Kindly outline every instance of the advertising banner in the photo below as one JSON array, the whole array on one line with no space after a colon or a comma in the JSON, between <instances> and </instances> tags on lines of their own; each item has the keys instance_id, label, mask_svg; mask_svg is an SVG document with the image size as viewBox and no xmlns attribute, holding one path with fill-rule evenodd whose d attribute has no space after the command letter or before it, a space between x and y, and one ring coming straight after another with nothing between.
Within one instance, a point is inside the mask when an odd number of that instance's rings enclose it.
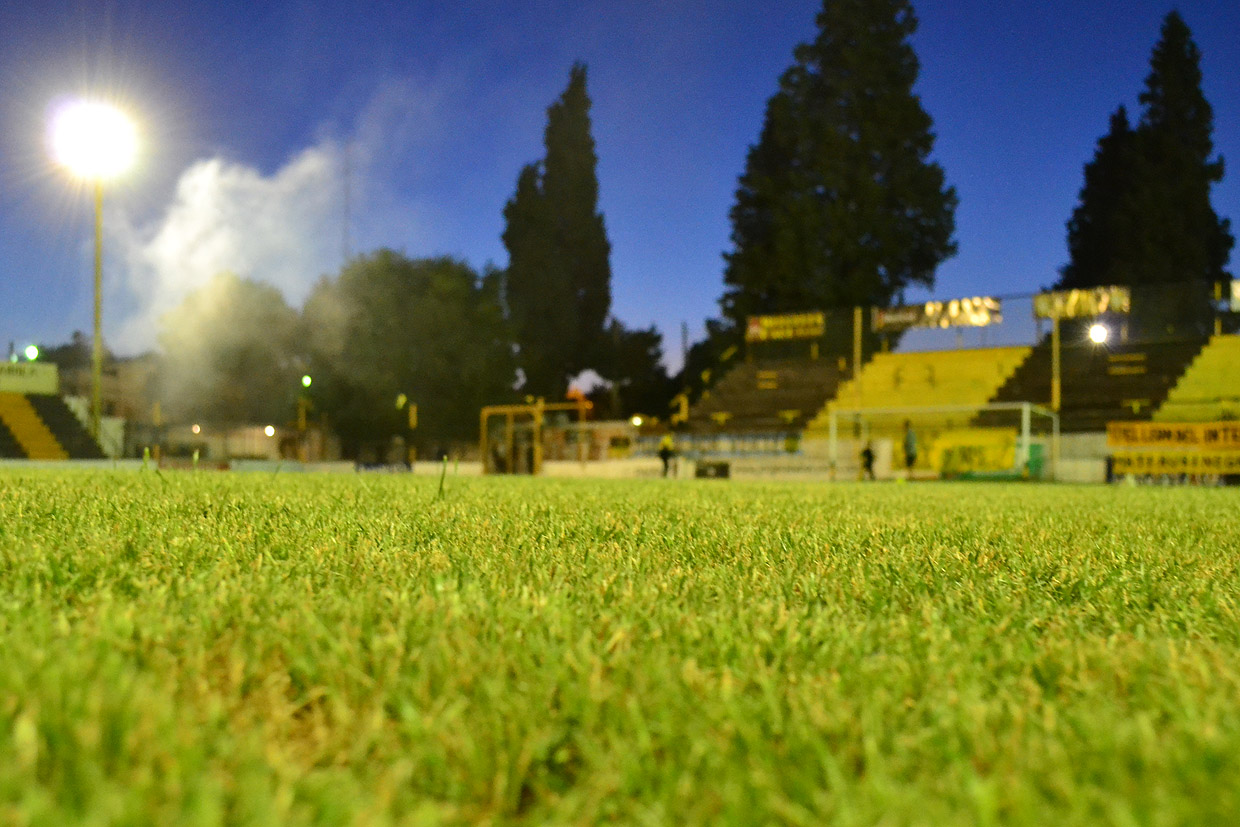
<instances>
[{"instance_id":1,"label":"advertising banner","mask_svg":"<svg viewBox=\"0 0 1240 827\"><path fill-rule=\"evenodd\" d=\"M1065 319L1096 316L1103 313L1129 313L1131 308L1131 293L1129 288L1121 286L1102 287L1042 293L1034 296L1034 315L1038 318L1054 318Z\"/></svg>"},{"instance_id":2,"label":"advertising banner","mask_svg":"<svg viewBox=\"0 0 1240 827\"><path fill-rule=\"evenodd\" d=\"M54 363L24 362L0 362L0 392L10 392L28 394L55 394L59 392L58 368Z\"/></svg>"},{"instance_id":3,"label":"advertising banner","mask_svg":"<svg viewBox=\"0 0 1240 827\"><path fill-rule=\"evenodd\" d=\"M1235 451L1240 452L1240 422L1185 423L1129 422L1112 422L1107 425L1107 442L1109 448L1175 451L1212 451L1216 452Z\"/></svg>"},{"instance_id":4,"label":"advertising banner","mask_svg":"<svg viewBox=\"0 0 1240 827\"><path fill-rule=\"evenodd\" d=\"M1240 474L1240 452L1175 452L1153 451L1120 451L1113 455L1113 472L1118 474Z\"/></svg>"},{"instance_id":5,"label":"advertising banner","mask_svg":"<svg viewBox=\"0 0 1240 827\"><path fill-rule=\"evenodd\" d=\"M973 327L982 327L1002 322L1001 303L999 299L991 297L972 297L946 301L931 301L923 304L888 308L873 308L872 330L876 332L922 327L943 328L964 326Z\"/></svg>"},{"instance_id":6,"label":"advertising banner","mask_svg":"<svg viewBox=\"0 0 1240 827\"><path fill-rule=\"evenodd\" d=\"M809 312L805 313L748 317L745 337L747 342L763 342L821 338L825 332L825 315L821 312Z\"/></svg>"},{"instance_id":7,"label":"advertising banner","mask_svg":"<svg viewBox=\"0 0 1240 827\"><path fill-rule=\"evenodd\" d=\"M969 473L1009 471L1016 465L1017 434L1009 429L968 428L944 433L935 438L930 448L929 456L931 464L944 478Z\"/></svg>"}]
</instances>

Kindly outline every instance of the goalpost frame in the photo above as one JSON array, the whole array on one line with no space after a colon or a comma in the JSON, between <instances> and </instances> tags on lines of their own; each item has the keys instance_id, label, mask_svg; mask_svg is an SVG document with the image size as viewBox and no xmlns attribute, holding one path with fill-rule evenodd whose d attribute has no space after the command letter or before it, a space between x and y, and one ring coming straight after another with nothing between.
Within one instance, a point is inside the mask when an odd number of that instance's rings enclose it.
<instances>
[{"instance_id":1,"label":"goalpost frame","mask_svg":"<svg viewBox=\"0 0 1240 827\"><path fill-rule=\"evenodd\" d=\"M1060 449L1060 422L1058 413L1046 407L1027 402L991 403L983 406L967 405L952 405L909 407L869 408L837 408L830 411L828 426L828 452L830 468L833 478L838 467L838 423L841 416L858 419L880 415L911 416L920 414L979 413L986 411L1020 410L1021 418L1019 445L1016 461L1019 468L1030 458L1032 416L1036 414L1049 418L1052 424L1051 439L1051 481L1057 481Z\"/></svg>"},{"instance_id":2,"label":"goalpost frame","mask_svg":"<svg viewBox=\"0 0 1240 827\"><path fill-rule=\"evenodd\" d=\"M517 466L517 456L515 452L515 432L518 418L528 418L531 432L531 451L529 474L536 475L542 472L543 446L542 432L547 411L577 411L579 422L584 422L587 414L594 406L591 402L583 398L573 402L547 403L540 397L529 404L515 404L484 406L480 411L480 425L479 448L483 474L493 473L489 451L489 421L492 417L503 416L505 420L504 435L504 452L502 456L507 467L506 473L512 473Z\"/></svg>"}]
</instances>

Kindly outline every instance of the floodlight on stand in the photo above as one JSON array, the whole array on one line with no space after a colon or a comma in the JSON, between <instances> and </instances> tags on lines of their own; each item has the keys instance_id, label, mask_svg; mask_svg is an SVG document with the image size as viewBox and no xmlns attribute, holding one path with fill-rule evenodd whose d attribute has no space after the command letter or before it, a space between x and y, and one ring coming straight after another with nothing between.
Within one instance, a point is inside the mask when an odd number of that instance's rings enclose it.
<instances>
[{"instance_id":1,"label":"floodlight on stand","mask_svg":"<svg viewBox=\"0 0 1240 827\"><path fill-rule=\"evenodd\" d=\"M65 105L53 116L51 140L53 154L56 160L78 177L98 182L114 178L123 173L133 164L137 154L137 132L132 120L114 106L100 101L80 100Z\"/></svg>"},{"instance_id":2,"label":"floodlight on stand","mask_svg":"<svg viewBox=\"0 0 1240 827\"><path fill-rule=\"evenodd\" d=\"M53 116L51 125L50 148L55 160L77 177L88 183L93 190L94 214L94 312L91 374L90 434L97 440L99 436L102 411L102 365L103 361L102 312L103 191L105 182L122 174L135 162L138 151L138 134L133 121L113 105L99 100L77 100L60 107Z\"/></svg>"},{"instance_id":3,"label":"floodlight on stand","mask_svg":"<svg viewBox=\"0 0 1240 827\"><path fill-rule=\"evenodd\" d=\"M1091 342L1100 345L1105 343L1108 339L1111 332L1106 325L1099 323L1092 324L1088 331L1088 336Z\"/></svg>"}]
</instances>

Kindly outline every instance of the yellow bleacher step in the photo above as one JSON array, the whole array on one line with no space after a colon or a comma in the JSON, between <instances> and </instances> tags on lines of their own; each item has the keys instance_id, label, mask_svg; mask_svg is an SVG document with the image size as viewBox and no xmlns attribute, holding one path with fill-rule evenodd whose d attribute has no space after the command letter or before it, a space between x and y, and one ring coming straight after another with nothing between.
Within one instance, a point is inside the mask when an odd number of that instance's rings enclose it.
<instances>
[{"instance_id":1,"label":"yellow bleacher step","mask_svg":"<svg viewBox=\"0 0 1240 827\"><path fill-rule=\"evenodd\" d=\"M1185 371L1153 416L1154 421L1212 421L1240 416L1240 371L1235 370L1240 363L1240 335L1214 335Z\"/></svg>"},{"instance_id":2,"label":"yellow bleacher step","mask_svg":"<svg viewBox=\"0 0 1240 827\"><path fill-rule=\"evenodd\" d=\"M28 399L22 394L8 392L0 393L0 419L11 433L28 458L59 460L68 458L68 454L40 418Z\"/></svg>"},{"instance_id":3,"label":"yellow bleacher step","mask_svg":"<svg viewBox=\"0 0 1240 827\"><path fill-rule=\"evenodd\" d=\"M823 407L807 425L807 434L827 432L832 411L843 409L895 409L940 406L985 406L1004 383L1028 357L1032 349L1025 346L965 350L876 354L857 376L840 384L835 400ZM970 418L966 411L942 416L928 414L927 424L939 419L954 420Z\"/></svg>"}]
</instances>

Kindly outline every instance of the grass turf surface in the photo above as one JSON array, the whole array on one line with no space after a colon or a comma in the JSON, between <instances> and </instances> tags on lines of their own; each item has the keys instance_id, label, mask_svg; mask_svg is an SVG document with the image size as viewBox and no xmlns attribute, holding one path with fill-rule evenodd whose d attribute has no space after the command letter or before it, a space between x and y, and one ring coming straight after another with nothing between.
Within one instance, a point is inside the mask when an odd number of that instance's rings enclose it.
<instances>
[{"instance_id":1,"label":"grass turf surface","mask_svg":"<svg viewBox=\"0 0 1240 827\"><path fill-rule=\"evenodd\" d=\"M450 479L442 502L430 477L7 472L0 473L0 824L126 823L861 824L1234 823L1240 816L1240 635L1237 612L1240 505L1233 491L928 484L907 486Z\"/></svg>"}]
</instances>

